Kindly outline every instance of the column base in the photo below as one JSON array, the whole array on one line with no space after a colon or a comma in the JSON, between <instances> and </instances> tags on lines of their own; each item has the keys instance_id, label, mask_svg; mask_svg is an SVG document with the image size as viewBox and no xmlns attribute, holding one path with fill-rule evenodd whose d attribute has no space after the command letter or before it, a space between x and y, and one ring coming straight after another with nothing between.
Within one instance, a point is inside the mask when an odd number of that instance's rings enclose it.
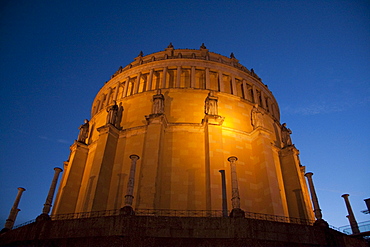
<instances>
[{"instance_id":1,"label":"column base","mask_svg":"<svg viewBox=\"0 0 370 247\"><path fill-rule=\"evenodd\" d=\"M319 219L315 221L313 225L316 226L324 227L329 228L329 224L324 220L323 219Z\"/></svg>"},{"instance_id":2,"label":"column base","mask_svg":"<svg viewBox=\"0 0 370 247\"><path fill-rule=\"evenodd\" d=\"M40 215L36 218L36 222L44 221L49 220L51 220L50 216L47 214L44 213Z\"/></svg>"},{"instance_id":3,"label":"column base","mask_svg":"<svg viewBox=\"0 0 370 247\"><path fill-rule=\"evenodd\" d=\"M131 206L124 206L124 207L120 209L120 215L129 216L134 216L135 214L135 212Z\"/></svg>"},{"instance_id":4,"label":"column base","mask_svg":"<svg viewBox=\"0 0 370 247\"><path fill-rule=\"evenodd\" d=\"M245 217L245 213L242 209L238 208L233 208L230 214L231 219L232 218L243 218Z\"/></svg>"}]
</instances>

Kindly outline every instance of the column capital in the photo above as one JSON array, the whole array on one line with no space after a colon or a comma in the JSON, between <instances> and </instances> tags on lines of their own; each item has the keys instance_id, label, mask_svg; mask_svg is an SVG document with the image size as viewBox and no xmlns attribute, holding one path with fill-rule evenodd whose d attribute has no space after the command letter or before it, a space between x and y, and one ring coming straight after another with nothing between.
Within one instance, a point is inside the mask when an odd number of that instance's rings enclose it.
<instances>
[{"instance_id":1,"label":"column capital","mask_svg":"<svg viewBox=\"0 0 370 247\"><path fill-rule=\"evenodd\" d=\"M140 159L140 157L138 155L134 154L133 154L128 157L132 160L136 160L135 161Z\"/></svg>"},{"instance_id":2,"label":"column capital","mask_svg":"<svg viewBox=\"0 0 370 247\"><path fill-rule=\"evenodd\" d=\"M313 175L313 173L312 172L309 172L305 173L305 175L307 178L311 178Z\"/></svg>"},{"instance_id":3,"label":"column capital","mask_svg":"<svg viewBox=\"0 0 370 247\"><path fill-rule=\"evenodd\" d=\"M342 195L341 196L341 197L346 198L350 197L349 196L349 194L344 194Z\"/></svg>"},{"instance_id":4,"label":"column capital","mask_svg":"<svg viewBox=\"0 0 370 247\"><path fill-rule=\"evenodd\" d=\"M230 162L234 162L238 160L238 158L234 156L230 156L227 160Z\"/></svg>"},{"instance_id":5,"label":"column capital","mask_svg":"<svg viewBox=\"0 0 370 247\"><path fill-rule=\"evenodd\" d=\"M26 191L26 189L22 187L18 187L18 190L24 192L22 191Z\"/></svg>"},{"instance_id":6,"label":"column capital","mask_svg":"<svg viewBox=\"0 0 370 247\"><path fill-rule=\"evenodd\" d=\"M54 171L62 172L64 170L60 169L62 168L56 167L55 166Z\"/></svg>"}]
</instances>

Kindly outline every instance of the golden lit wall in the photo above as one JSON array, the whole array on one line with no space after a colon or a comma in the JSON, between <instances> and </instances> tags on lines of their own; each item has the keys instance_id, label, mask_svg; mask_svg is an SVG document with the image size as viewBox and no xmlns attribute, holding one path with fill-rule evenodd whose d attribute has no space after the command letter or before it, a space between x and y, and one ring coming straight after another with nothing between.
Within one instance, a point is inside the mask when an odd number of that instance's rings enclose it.
<instances>
[{"instance_id":1,"label":"golden lit wall","mask_svg":"<svg viewBox=\"0 0 370 247\"><path fill-rule=\"evenodd\" d=\"M304 168L300 165L296 148L283 142L278 105L274 97L267 87L255 73L242 66L232 54L230 58L208 51L203 45L199 50L183 49L174 49L171 45L163 51L145 56L141 54L130 64L118 70L98 93L92 105L92 114L86 141L76 141L71 147L71 155L65 165L65 169L52 214L58 214L118 209L123 207L131 165L130 155L135 154L141 158L137 161L135 176L133 209L222 210L221 179L220 170L225 170L228 208L231 211L231 178L230 163L226 160L231 156L237 156L236 166L241 209L250 212L313 219L311 204L305 182L303 178ZM124 108L116 126L107 123L107 108L115 103ZM164 109L163 114L153 114L153 96L163 94ZM217 113L209 113L205 108L207 97L212 97ZM258 111L259 124L254 121L253 111Z\"/></svg>"}]
</instances>

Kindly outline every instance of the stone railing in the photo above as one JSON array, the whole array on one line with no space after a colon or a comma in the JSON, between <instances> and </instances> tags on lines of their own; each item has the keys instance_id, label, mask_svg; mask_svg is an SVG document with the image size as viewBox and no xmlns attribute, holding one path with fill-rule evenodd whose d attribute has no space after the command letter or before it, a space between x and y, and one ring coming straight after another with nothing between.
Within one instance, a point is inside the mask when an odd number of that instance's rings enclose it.
<instances>
[{"instance_id":1,"label":"stone railing","mask_svg":"<svg viewBox=\"0 0 370 247\"><path fill-rule=\"evenodd\" d=\"M135 216L142 216L165 217L223 217L223 210L180 210L158 209L135 209ZM303 225L313 225L314 221L306 219L295 218L275 215L261 214L259 213L245 212L245 218L268 221L269 221L298 224ZM66 214L51 215L51 220L65 220L74 219L91 218L111 216L116 216L120 215L120 209L113 210L85 212ZM35 220L32 220L16 226L13 229L21 227L35 222ZM227 215L231 214L227 211Z\"/></svg>"}]
</instances>

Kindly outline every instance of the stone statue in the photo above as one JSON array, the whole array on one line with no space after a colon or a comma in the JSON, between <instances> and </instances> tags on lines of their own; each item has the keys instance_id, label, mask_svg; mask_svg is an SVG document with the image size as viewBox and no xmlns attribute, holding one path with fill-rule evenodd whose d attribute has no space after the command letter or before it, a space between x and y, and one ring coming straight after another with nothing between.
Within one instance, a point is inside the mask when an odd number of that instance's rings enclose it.
<instances>
[{"instance_id":1,"label":"stone statue","mask_svg":"<svg viewBox=\"0 0 370 247\"><path fill-rule=\"evenodd\" d=\"M218 98L214 96L213 91L210 91L205 101L205 109L204 111L206 115L218 115Z\"/></svg>"},{"instance_id":2,"label":"stone statue","mask_svg":"<svg viewBox=\"0 0 370 247\"><path fill-rule=\"evenodd\" d=\"M152 114L163 114L164 112L164 96L165 95L161 94L161 90L157 90L157 94L153 96L153 101Z\"/></svg>"},{"instance_id":3,"label":"stone statue","mask_svg":"<svg viewBox=\"0 0 370 247\"><path fill-rule=\"evenodd\" d=\"M284 145L284 147L292 145L292 141L290 135L291 133L292 135L292 131L288 128L286 127L286 123L283 123L281 127L281 131L282 141Z\"/></svg>"},{"instance_id":4,"label":"stone statue","mask_svg":"<svg viewBox=\"0 0 370 247\"><path fill-rule=\"evenodd\" d=\"M263 114L258 108L258 104L255 104L251 112L251 123L254 129L255 129L259 127L263 127Z\"/></svg>"},{"instance_id":5,"label":"stone statue","mask_svg":"<svg viewBox=\"0 0 370 247\"><path fill-rule=\"evenodd\" d=\"M118 109L118 104L117 106L115 99L113 102L114 104L110 106L106 109L108 113L107 115L107 119L106 123L109 124L111 124L115 126L116 122Z\"/></svg>"},{"instance_id":6,"label":"stone statue","mask_svg":"<svg viewBox=\"0 0 370 247\"><path fill-rule=\"evenodd\" d=\"M85 143L88 136L89 126L89 122L86 118L84 121L84 125L83 123L79 128L80 131L77 139L78 142Z\"/></svg>"},{"instance_id":7,"label":"stone statue","mask_svg":"<svg viewBox=\"0 0 370 247\"><path fill-rule=\"evenodd\" d=\"M115 123L115 127L119 128L118 129L120 128L120 124L122 117L122 116L124 109L122 105L122 103L120 103L118 109Z\"/></svg>"}]
</instances>

